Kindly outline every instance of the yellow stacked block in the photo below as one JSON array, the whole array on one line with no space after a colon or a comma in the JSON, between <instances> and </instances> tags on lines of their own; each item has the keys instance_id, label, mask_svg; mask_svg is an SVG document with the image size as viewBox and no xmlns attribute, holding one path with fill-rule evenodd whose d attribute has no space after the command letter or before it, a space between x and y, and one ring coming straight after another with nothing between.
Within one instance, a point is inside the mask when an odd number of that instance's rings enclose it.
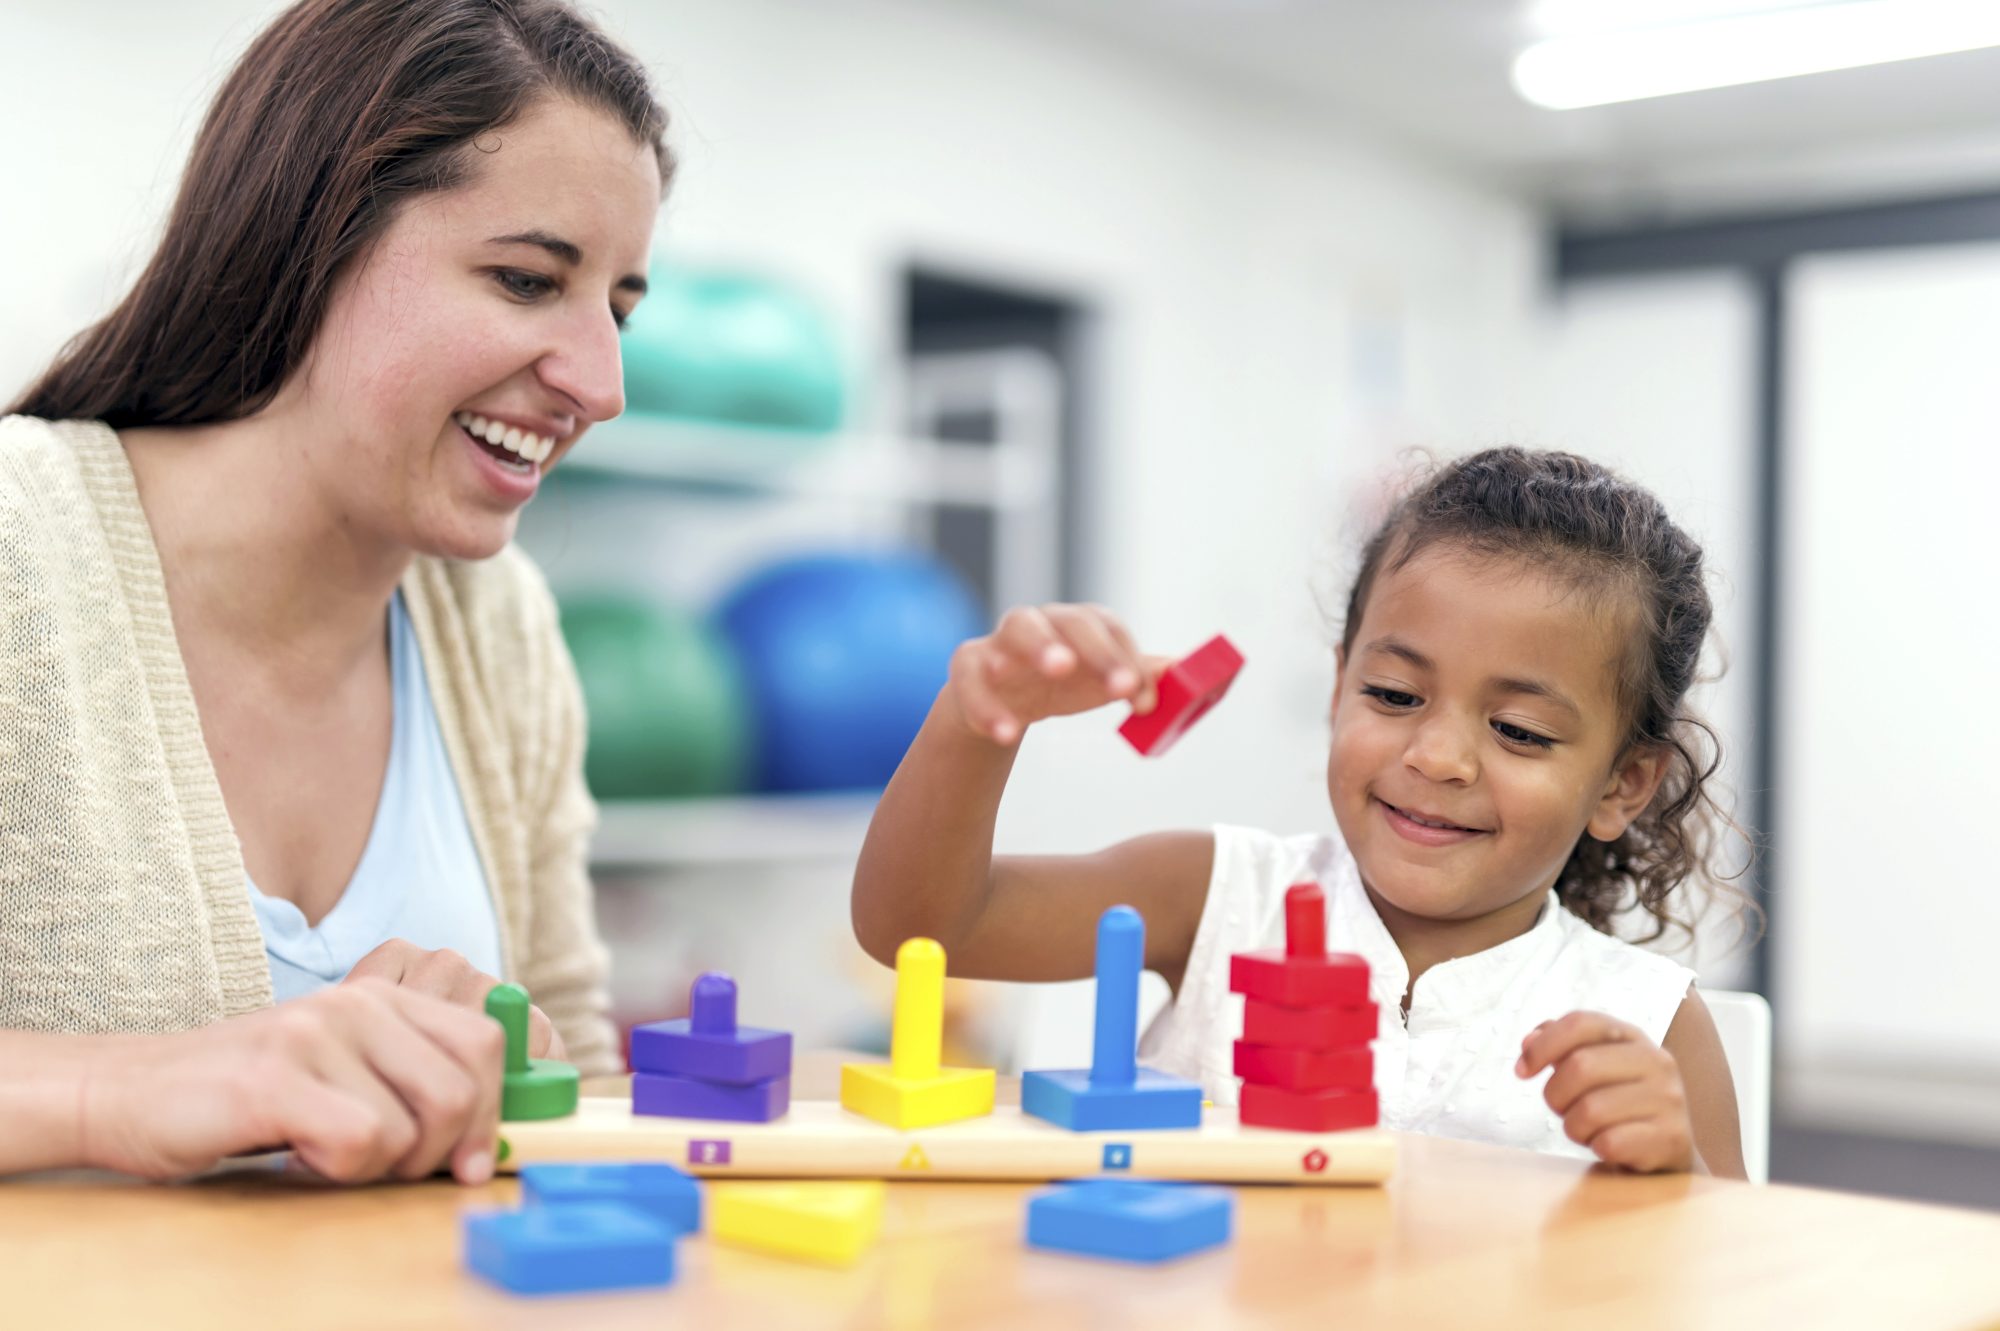
<instances>
[{"instance_id":1,"label":"yellow stacked block","mask_svg":"<svg viewBox=\"0 0 2000 1331\"><path fill-rule=\"evenodd\" d=\"M993 1070L940 1067L945 959L941 946L932 939L908 939L898 950L896 994L892 1020L891 1062L887 1064L847 1064L842 1067L841 1102L846 1109L898 1129L918 1128L988 1115L994 1107L995 1077Z\"/></svg>"},{"instance_id":2,"label":"yellow stacked block","mask_svg":"<svg viewBox=\"0 0 2000 1331\"><path fill-rule=\"evenodd\" d=\"M880 1229L886 1187L880 1180L851 1182L738 1182L710 1184L707 1194L709 1231L717 1242L833 1265L851 1265L874 1240Z\"/></svg>"}]
</instances>

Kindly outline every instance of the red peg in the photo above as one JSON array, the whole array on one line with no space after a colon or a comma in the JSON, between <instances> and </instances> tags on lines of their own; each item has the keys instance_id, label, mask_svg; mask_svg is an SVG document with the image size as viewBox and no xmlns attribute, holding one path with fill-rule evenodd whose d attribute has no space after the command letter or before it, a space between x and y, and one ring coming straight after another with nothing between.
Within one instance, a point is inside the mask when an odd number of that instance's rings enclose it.
<instances>
[{"instance_id":1,"label":"red peg","mask_svg":"<svg viewBox=\"0 0 2000 1331\"><path fill-rule=\"evenodd\" d=\"M1294 958L1322 958L1326 955L1325 932L1325 903L1323 891L1316 882L1302 882L1287 889L1285 900L1286 928L1286 954Z\"/></svg>"}]
</instances>

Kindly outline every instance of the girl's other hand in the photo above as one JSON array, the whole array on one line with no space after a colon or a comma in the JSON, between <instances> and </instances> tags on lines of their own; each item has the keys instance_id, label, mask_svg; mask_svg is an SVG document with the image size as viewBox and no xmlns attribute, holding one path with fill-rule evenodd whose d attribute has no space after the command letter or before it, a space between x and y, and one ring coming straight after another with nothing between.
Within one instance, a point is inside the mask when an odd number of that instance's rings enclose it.
<instances>
[{"instance_id":1,"label":"girl's other hand","mask_svg":"<svg viewBox=\"0 0 2000 1331\"><path fill-rule=\"evenodd\" d=\"M1525 1079L1553 1067L1542 1095L1551 1109L1563 1122L1565 1134L1607 1163L1640 1172L1690 1171L1696 1166L1692 1126L1681 1071L1675 1059L1634 1026L1597 1012L1575 1012L1541 1025L1525 1037L1515 1074Z\"/></svg>"}]
</instances>

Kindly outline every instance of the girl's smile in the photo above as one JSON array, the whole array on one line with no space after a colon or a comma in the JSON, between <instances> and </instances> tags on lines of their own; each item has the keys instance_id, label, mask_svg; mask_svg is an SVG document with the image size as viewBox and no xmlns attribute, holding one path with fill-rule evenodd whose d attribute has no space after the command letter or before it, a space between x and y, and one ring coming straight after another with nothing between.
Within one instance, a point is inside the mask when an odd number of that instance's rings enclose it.
<instances>
[{"instance_id":1,"label":"girl's smile","mask_svg":"<svg viewBox=\"0 0 2000 1331\"><path fill-rule=\"evenodd\" d=\"M1434 814L1427 814L1414 807L1401 807L1389 803L1376 796L1372 800L1392 829L1400 836L1418 845L1437 847L1456 846L1488 834L1487 829L1465 826Z\"/></svg>"}]
</instances>

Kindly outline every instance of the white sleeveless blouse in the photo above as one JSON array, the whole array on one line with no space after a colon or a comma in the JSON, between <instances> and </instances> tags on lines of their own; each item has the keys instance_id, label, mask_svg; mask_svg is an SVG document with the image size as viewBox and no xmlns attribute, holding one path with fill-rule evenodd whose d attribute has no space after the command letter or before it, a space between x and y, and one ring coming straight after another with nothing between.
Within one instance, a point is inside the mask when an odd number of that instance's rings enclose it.
<instances>
[{"instance_id":1,"label":"white sleeveless blouse","mask_svg":"<svg viewBox=\"0 0 2000 1331\"><path fill-rule=\"evenodd\" d=\"M1553 892L1528 933L1482 952L1441 962L1420 977L1406 1023L1399 1014L1409 970L1360 881L1356 864L1342 841L1331 835L1280 836L1241 827L1217 826L1209 892L1179 995L1148 1030L1139 1050L1147 1065L1198 1081L1216 1104L1236 1103L1232 1045L1242 1031L1242 998L1228 992L1229 958L1233 953L1284 946L1284 891L1297 881L1318 881L1327 896L1327 947L1362 955L1371 968L1371 996L1382 1012L1374 1066L1383 1127L1589 1158L1592 1153L1565 1137L1559 1120L1540 1097L1549 1072L1524 1081L1513 1073L1523 1037L1538 1024L1581 1009L1602 1012L1637 1026L1656 1043L1661 1042L1696 976L1684 965L1596 931L1560 905Z\"/></svg>"}]
</instances>

